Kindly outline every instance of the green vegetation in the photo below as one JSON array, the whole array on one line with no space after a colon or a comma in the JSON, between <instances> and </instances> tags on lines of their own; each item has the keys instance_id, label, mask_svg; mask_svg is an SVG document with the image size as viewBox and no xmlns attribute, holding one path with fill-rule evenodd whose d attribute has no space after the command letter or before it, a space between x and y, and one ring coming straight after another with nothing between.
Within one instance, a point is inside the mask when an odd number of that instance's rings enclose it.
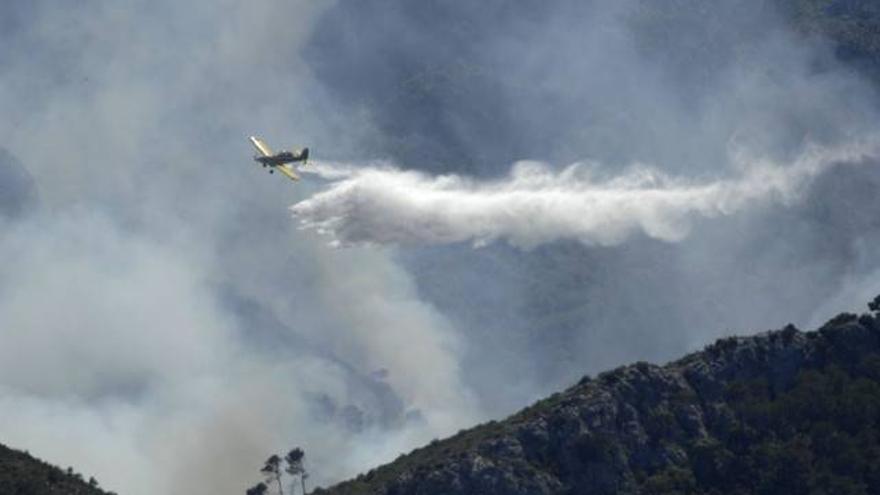
<instances>
[{"instance_id":1,"label":"green vegetation","mask_svg":"<svg viewBox=\"0 0 880 495\"><path fill-rule=\"evenodd\" d=\"M641 486L648 494L763 494L796 493L816 495L837 493L856 494L880 493L880 353L872 352L857 362L846 366L836 363L817 369L800 371L794 387L777 395L765 379L732 382L726 386L725 399L736 415L730 421L717 425L710 437L686 445L689 462L687 466L671 466L647 478Z\"/></svg>"},{"instance_id":2,"label":"green vegetation","mask_svg":"<svg viewBox=\"0 0 880 495\"><path fill-rule=\"evenodd\" d=\"M460 431L455 435L442 441L434 440L429 445L414 450L408 454L402 455L389 464L371 470L333 488L332 493L342 495L373 493L377 487L388 485L405 473L410 472L424 473L436 466L440 466L450 458L475 448L483 442L494 438L498 438L510 430L506 422L490 421L470 429ZM328 493L325 489L318 488L313 493L317 494Z\"/></svg>"},{"instance_id":3,"label":"green vegetation","mask_svg":"<svg viewBox=\"0 0 880 495\"><path fill-rule=\"evenodd\" d=\"M24 452L19 451L0 445L0 494L11 495L113 495L98 488L98 483L94 478L84 481L82 475L76 473L70 468L64 471L37 459Z\"/></svg>"},{"instance_id":4,"label":"green vegetation","mask_svg":"<svg viewBox=\"0 0 880 495\"><path fill-rule=\"evenodd\" d=\"M505 420L489 422L428 445L330 489L314 492L345 495L391 493L474 493L492 486L500 493L639 493L663 495L684 494L880 494L880 296L869 303L873 315L840 314L817 331L804 333L790 325L781 330L747 338L726 338L663 368L642 362L581 380L576 386L540 401Z\"/></svg>"}]
</instances>

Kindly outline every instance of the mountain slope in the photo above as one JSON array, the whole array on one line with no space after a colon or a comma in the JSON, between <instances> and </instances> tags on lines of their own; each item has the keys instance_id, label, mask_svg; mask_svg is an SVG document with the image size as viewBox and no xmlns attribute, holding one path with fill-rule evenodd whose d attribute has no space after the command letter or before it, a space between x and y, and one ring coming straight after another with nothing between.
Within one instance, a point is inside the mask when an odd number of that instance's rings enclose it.
<instances>
[{"instance_id":1,"label":"mountain slope","mask_svg":"<svg viewBox=\"0 0 880 495\"><path fill-rule=\"evenodd\" d=\"M641 362L583 380L573 387L538 403L501 422L490 422L415 451L355 479L317 493L338 495L359 494L410 494L679 493L880 493L880 325L876 316L842 314L815 332L801 332L792 326L755 336L722 339L700 351L663 367Z\"/></svg>"},{"instance_id":2,"label":"mountain slope","mask_svg":"<svg viewBox=\"0 0 880 495\"><path fill-rule=\"evenodd\" d=\"M58 468L33 457L27 453L19 451L0 445L0 494L7 495L108 495L108 493L98 488L94 478L85 483L81 476L69 469L65 472Z\"/></svg>"}]
</instances>

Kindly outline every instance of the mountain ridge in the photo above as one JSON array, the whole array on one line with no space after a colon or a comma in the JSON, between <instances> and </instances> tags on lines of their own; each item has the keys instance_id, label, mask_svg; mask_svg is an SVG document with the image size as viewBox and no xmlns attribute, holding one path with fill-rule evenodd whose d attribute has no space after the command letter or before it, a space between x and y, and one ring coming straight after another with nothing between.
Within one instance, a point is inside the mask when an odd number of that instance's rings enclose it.
<instances>
[{"instance_id":1,"label":"mountain ridge","mask_svg":"<svg viewBox=\"0 0 880 495\"><path fill-rule=\"evenodd\" d=\"M849 487L847 493L876 493L880 488L880 382L880 326L876 315L840 314L815 331L803 332L791 325L749 337L728 337L662 366L640 362L585 378L572 387L538 402L502 421L491 421L416 450L352 480L314 492L327 495L477 493L491 494L622 493L771 493L788 492L821 493L813 490ZM825 436L840 442L863 442L840 451L861 457L857 474L840 465L840 454L821 452ZM777 471L789 465L816 471L814 475L795 476ZM806 461L788 460L790 451L810 458Z\"/></svg>"},{"instance_id":2,"label":"mountain ridge","mask_svg":"<svg viewBox=\"0 0 880 495\"><path fill-rule=\"evenodd\" d=\"M98 484L94 477L85 482L83 477L69 468L66 471L31 456L28 452L16 450L0 444L0 494L7 495L116 495L98 488Z\"/></svg>"}]
</instances>

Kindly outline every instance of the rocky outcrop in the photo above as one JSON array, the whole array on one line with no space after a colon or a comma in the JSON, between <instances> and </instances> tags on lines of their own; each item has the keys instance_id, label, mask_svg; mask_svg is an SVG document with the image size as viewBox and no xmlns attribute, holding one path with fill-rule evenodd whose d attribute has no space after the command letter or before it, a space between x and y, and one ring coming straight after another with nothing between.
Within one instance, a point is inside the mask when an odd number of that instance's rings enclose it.
<instances>
[{"instance_id":1,"label":"rocky outcrop","mask_svg":"<svg viewBox=\"0 0 880 495\"><path fill-rule=\"evenodd\" d=\"M537 403L502 422L491 422L430 445L350 481L319 493L332 494L374 493L391 494L550 494L573 493L608 494L631 493L696 493L696 484L724 478L725 463L730 464L739 441L746 455L761 431L775 438L773 419L762 419L766 424L752 425L750 413L739 404L753 387L768 404L790 392L808 370L840 369L844 377L847 369L865 362L880 363L880 326L876 317L843 314L815 332L802 332L792 326L752 337L723 338L702 351L664 366L638 363L601 374L595 380L585 376L576 386ZM779 442L797 433L779 433Z\"/></svg>"}]
</instances>

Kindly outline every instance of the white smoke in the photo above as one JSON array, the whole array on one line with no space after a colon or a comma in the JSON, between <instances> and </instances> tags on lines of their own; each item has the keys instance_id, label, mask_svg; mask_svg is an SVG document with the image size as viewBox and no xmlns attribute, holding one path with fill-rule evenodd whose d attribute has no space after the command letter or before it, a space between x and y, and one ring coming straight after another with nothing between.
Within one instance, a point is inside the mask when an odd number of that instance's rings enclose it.
<instances>
[{"instance_id":1,"label":"white smoke","mask_svg":"<svg viewBox=\"0 0 880 495\"><path fill-rule=\"evenodd\" d=\"M130 2L125 5L96 0L73 5L21 3L24 22L7 31L7 19L20 11L16 3L2 5L0 41L8 49L0 59L0 145L21 159L35 180L44 209L9 224L0 221L0 255L4 260L0 291L0 442L64 467L71 466L118 493L241 493L260 478L258 468L267 455L298 445L305 449L314 485L343 479L422 443L482 419L459 370L459 342L446 317L418 298L409 275L380 250L333 252L291 228L283 206L289 203L290 185L263 174L251 161L246 135L256 132L282 147L280 136L291 136L320 149L328 119L301 121L290 114L330 105L315 86L298 54L327 5L304 2ZM349 426L343 412L364 416Z\"/></svg>"},{"instance_id":2,"label":"white smoke","mask_svg":"<svg viewBox=\"0 0 880 495\"><path fill-rule=\"evenodd\" d=\"M843 71L815 72L812 48L799 40L755 44L752 56L721 71L699 92L678 74L681 66L642 52L616 14L630 2L597 1L590 15L552 11L524 29L473 20L470 1L419 5L418 14L451 8L464 23L428 21L439 30L428 33L403 9L338 2L132 1L91 0L84 2L4 2L1 7L0 144L21 159L36 181L45 210L10 226L0 236L0 442L85 473L119 493L240 493L257 479L261 460L295 444L305 448L315 484L337 481L483 418L487 405L497 417L570 382L568 376L642 358L677 355L690 327L701 344L726 325L749 331L772 320L757 299L788 317L820 297L789 286L815 288L841 271L837 268L792 276L776 261L810 250L810 243L785 239L779 254L755 263L753 285L734 278L752 252L723 251L727 236L683 255L696 275L689 279L654 267L653 258L636 254L609 264L604 276L567 278L571 265L593 271L592 252L545 262L518 252L488 271L477 258L416 253L422 264L437 267L425 274L404 263L408 252L382 249L332 250L291 228L283 207L306 190L257 172L245 136L258 133L276 147L310 145L318 156L386 156L365 142L403 144L442 162L457 163L432 151L457 149L487 168L458 166L459 176L436 177L384 167L316 166L331 187L295 207L302 219L348 243L509 242L528 247L562 237L609 245L641 233L670 241L686 236L695 219L744 211L753 204L796 200L804 186L831 166L875 155L871 139L838 148L811 148L789 164L736 157L740 178L707 183L692 178L718 164L728 138L744 127L754 149L785 150L807 132L831 143L876 127L867 89ZM415 64L371 40L383 39L444 72L443 53L461 54L478 45L447 43L466 25L477 26L484 57L471 60L502 86L464 78L457 97L415 102L389 76ZM545 159L565 164L589 155L608 165L645 159L682 175L678 179L641 166L609 179L588 163L557 171L543 164L522 163L503 181L476 181L466 176L487 173L495 159L503 164L546 148ZM337 420L349 404L373 416L357 431ZM726 16L724 26L727 36L755 23L752 15ZM388 133L384 120L410 130L424 116L431 124L412 136ZM536 311L533 294L560 302ZM728 313L695 312L726 300ZM351 95L332 95L332 80L351 88ZM753 225L750 234L779 228L770 222ZM324 43L349 39L361 51ZM328 60L353 69L341 74L324 64ZM543 311L575 316L542 321ZM325 397L336 412L313 410ZM724 59L713 49L702 58ZM423 144L421 135L443 137ZM679 29L690 41L693 28ZM521 9L522 20L537 12Z\"/></svg>"},{"instance_id":3,"label":"white smoke","mask_svg":"<svg viewBox=\"0 0 880 495\"><path fill-rule=\"evenodd\" d=\"M194 239L158 239L121 230L109 217L88 210L45 217L40 215L5 228L0 239L0 251L8 264L0 281L0 326L3 330L0 352L0 441L97 478L110 489L128 493L239 493L258 479L259 462L270 454L299 445L306 447L315 484L344 478L412 447L481 419L458 372L456 341L444 318L413 296L409 278L381 253L329 253L325 260L309 255L319 266L315 290L328 307L336 307L335 318L326 317L335 330L309 337L312 346L325 352L279 348L265 349L252 343L259 328L242 328L232 310L218 302L211 280L222 262L199 254L206 244ZM419 420L379 417L366 384L394 394ZM373 419L356 428L346 428L336 413L315 413L316 396L338 410L351 404ZM383 368L386 376L358 381L352 370L364 372Z\"/></svg>"},{"instance_id":4,"label":"white smoke","mask_svg":"<svg viewBox=\"0 0 880 495\"><path fill-rule=\"evenodd\" d=\"M739 177L705 182L674 178L646 166L634 166L629 172L609 179L598 178L596 165L578 163L557 171L540 162L517 162L505 180L481 182L457 175L433 176L384 165L359 168L321 163L306 170L331 181L329 188L290 207L302 226L333 237L335 245L366 244L439 244L471 241L478 246L500 240L525 248L564 239L575 239L588 245L616 245L639 233L665 241L678 241L688 234L693 218L728 215L772 201L791 202L816 177L837 164L864 162L880 153L880 140L872 137L829 148L810 143L792 163L780 164L767 159L754 159L740 149L730 158L740 173Z\"/></svg>"}]
</instances>

